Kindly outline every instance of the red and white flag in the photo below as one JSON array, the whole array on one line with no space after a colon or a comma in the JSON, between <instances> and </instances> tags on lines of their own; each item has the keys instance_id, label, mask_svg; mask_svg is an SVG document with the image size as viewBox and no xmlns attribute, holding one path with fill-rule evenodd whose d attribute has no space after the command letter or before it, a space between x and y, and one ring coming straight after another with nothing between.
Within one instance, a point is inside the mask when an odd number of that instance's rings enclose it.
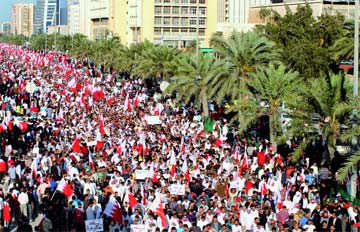
<instances>
[{"instance_id":1,"label":"red and white flag","mask_svg":"<svg viewBox=\"0 0 360 232\"><path fill-rule=\"evenodd\" d=\"M264 179L260 181L259 186L259 191L262 197L266 195L267 191L267 188L265 180Z\"/></svg>"},{"instance_id":2,"label":"red and white flag","mask_svg":"<svg viewBox=\"0 0 360 232\"><path fill-rule=\"evenodd\" d=\"M154 213L160 218L162 228L166 228L167 226L167 220L164 211L162 203L160 196L156 196L154 200L148 205L148 209L149 209Z\"/></svg>"},{"instance_id":3,"label":"red and white flag","mask_svg":"<svg viewBox=\"0 0 360 232\"><path fill-rule=\"evenodd\" d=\"M140 191L142 198L142 205L145 206L147 202L146 194L144 190L143 184L140 184L140 188L141 187Z\"/></svg>"},{"instance_id":4,"label":"red and white flag","mask_svg":"<svg viewBox=\"0 0 360 232\"><path fill-rule=\"evenodd\" d=\"M138 106L139 102L139 100L138 93L137 93L134 100L133 104L134 106Z\"/></svg>"},{"instance_id":5,"label":"red and white flag","mask_svg":"<svg viewBox=\"0 0 360 232\"><path fill-rule=\"evenodd\" d=\"M30 166L33 179L35 179L37 176L37 162L36 158L34 158L31 164L31 166Z\"/></svg>"},{"instance_id":6,"label":"red and white flag","mask_svg":"<svg viewBox=\"0 0 360 232\"><path fill-rule=\"evenodd\" d=\"M131 192L128 192L129 207L130 205L131 209L135 209L134 208L138 203L138 201L135 197Z\"/></svg>"},{"instance_id":7,"label":"red and white flag","mask_svg":"<svg viewBox=\"0 0 360 232\"><path fill-rule=\"evenodd\" d=\"M72 147L71 147L73 152L81 153L82 152L79 138L76 138L72 145Z\"/></svg>"},{"instance_id":8,"label":"red and white flag","mask_svg":"<svg viewBox=\"0 0 360 232\"><path fill-rule=\"evenodd\" d=\"M277 208L280 209L283 207L283 203L280 191L278 191L277 194Z\"/></svg>"},{"instance_id":9,"label":"red and white flag","mask_svg":"<svg viewBox=\"0 0 360 232\"><path fill-rule=\"evenodd\" d=\"M149 178L150 178L152 182L157 183L159 183L159 181L156 175L156 172L154 170L153 164L151 164L149 172Z\"/></svg>"},{"instance_id":10,"label":"red and white flag","mask_svg":"<svg viewBox=\"0 0 360 232\"><path fill-rule=\"evenodd\" d=\"M176 158L174 150L172 149L170 152L170 167L171 165L170 176L173 178L175 176L176 168L177 164L176 166L177 161L176 163Z\"/></svg>"},{"instance_id":11,"label":"red and white flag","mask_svg":"<svg viewBox=\"0 0 360 232\"><path fill-rule=\"evenodd\" d=\"M107 204L104 211L104 214L118 222L121 226L123 222L123 219L121 209L119 203L115 198L113 195L111 195Z\"/></svg>"},{"instance_id":12,"label":"red and white flag","mask_svg":"<svg viewBox=\"0 0 360 232\"><path fill-rule=\"evenodd\" d=\"M125 109L129 112L132 112L132 106L130 101L129 94L127 94L124 105Z\"/></svg>"},{"instance_id":13,"label":"red and white flag","mask_svg":"<svg viewBox=\"0 0 360 232\"><path fill-rule=\"evenodd\" d=\"M95 168L94 161L92 155L93 154L89 152L88 159L89 159L89 163L91 170L94 170Z\"/></svg>"},{"instance_id":14,"label":"red and white flag","mask_svg":"<svg viewBox=\"0 0 360 232\"><path fill-rule=\"evenodd\" d=\"M99 131L101 135L104 135L105 133L104 124L104 120L102 115L100 116L99 125Z\"/></svg>"},{"instance_id":15,"label":"red and white flag","mask_svg":"<svg viewBox=\"0 0 360 232\"><path fill-rule=\"evenodd\" d=\"M72 187L71 189L71 185L67 183L68 182L63 179L59 182L59 183L56 190L60 191L61 192L67 196L67 197L71 197L74 193Z\"/></svg>"},{"instance_id":16,"label":"red and white flag","mask_svg":"<svg viewBox=\"0 0 360 232\"><path fill-rule=\"evenodd\" d=\"M182 169L181 169L185 176L185 178L188 182L189 184L190 180L190 177L188 169L187 160L185 157L182 167Z\"/></svg>"},{"instance_id":17,"label":"red and white flag","mask_svg":"<svg viewBox=\"0 0 360 232\"><path fill-rule=\"evenodd\" d=\"M240 173L242 173L243 169L247 169L249 165L249 162L247 154L247 147L245 147L245 149L242 161L240 168Z\"/></svg>"},{"instance_id":18,"label":"red and white flag","mask_svg":"<svg viewBox=\"0 0 360 232\"><path fill-rule=\"evenodd\" d=\"M181 141L180 148L182 153L184 154L185 152L185 145L184 138L185 137L181 136Z\"/></svg>"},{"instance_id":19,"label":"red and white flag","mask_svg":"<svg viewBox=\"0 0 360 232\"><path fill-rule=\"evenodd\" d=\"M239 150L235 151L234 155L235 157L236 163L240 162L239 161Z\"/></svg>"}]
</instances>

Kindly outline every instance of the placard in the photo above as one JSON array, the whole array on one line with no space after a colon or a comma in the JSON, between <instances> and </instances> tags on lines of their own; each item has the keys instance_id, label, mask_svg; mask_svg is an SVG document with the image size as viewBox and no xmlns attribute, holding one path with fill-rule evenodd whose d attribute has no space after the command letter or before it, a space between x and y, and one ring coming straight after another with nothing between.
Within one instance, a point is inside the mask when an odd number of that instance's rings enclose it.
<instances>
[{"instance_id":1,"label":"placard","mask_svg":"<svg viewBox=\"0 0 360 232\"><path fill-rule=\"evenodd\" d=\"M162 123L159 116L145 116L145 119L148 125L157 125Z\"/></svg>"},{"instance_id":2,"label":"placard","mask_svg":"<svg viewBox=\"0 0 360 232\"><path fill-rule=\"evenodd\" d=\"M86 228L86 232L100 232L104 231L103 224L103 219L94 219L92 220L86 220L85 223Z\"/></svg>"},{"instance_id":3,"label":"placard","mask_svg":"<svg viewBox=\"0 0 360 232\"><path fill-rule=\"evenodd\" d=\"M130 227L131 231L134 232L141 232L145 231L145 225L143 224L131 224Z\"/></svg>"},{"instance_id":4,"label":"placard","mask_svg":"<svg viewBox=\"0 0 360 232\"><path fill-rule=\"evenodd\" d=\"M144 180L144 179L149 177L149 170L146 170L142 169L140 170L135 170L135 176L137 180Z\"/></svg>"},{"instance_id":5,"label":"placard","mask_svg":"<svg viewBox=\"0 0 360 232\"><path fill-rule=\"evenodd\" d=\"M185 185L177 184L173 184L171 185L170 186L170 194L175 195L185 195Z\"/></svg>"}]
</instances>

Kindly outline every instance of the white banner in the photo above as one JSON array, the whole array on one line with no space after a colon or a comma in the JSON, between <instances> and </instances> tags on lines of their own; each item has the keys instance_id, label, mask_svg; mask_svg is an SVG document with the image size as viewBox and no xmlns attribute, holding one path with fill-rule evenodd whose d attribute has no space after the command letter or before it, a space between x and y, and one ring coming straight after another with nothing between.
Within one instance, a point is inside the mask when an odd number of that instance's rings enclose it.
<instances>
[{"instance_id":1,"label":"white banner","mask_svg":"<svg viewBox=\"0 0 360 232\"><path fill-rule=\"evenodd\" d=\"M144 180L144 179L149 177L149 170L145 170L141 169L143 170L135 170L135 176L137 180Z\"/></svg>"},{"instance_id":2,"label":"white banner","mask_svg":"<svg viewBox=\"0 0 360 232\"><path fill-rule=\"evenodd\" d=\"M170 186L170 194L175 195L185 195L185 185L177 184L173 184L171 185Z\"/></svg>"},{"instance_id":3,"label":"white banner","mask_svg":"<svg viewBox=\"0 0 360 232\"><path fill-rule=\"evenodd\" d=\"M93 220L86 220L85 223L86 228L86 232L100 232L104 231L103 224L103 219L95 219Z\"/></svg>"},{"instance_id":4,"label":"white banner","mask_svg":"<svg viewBox=\"0 0 360 232\"><path fill-rule=\"evenodd\" d=\"M155 125L160 124L162 123L159 116L145 116L145 119L148 125Z\"/></svg>"},{"instance_id":5,"label":"white banner","mask_svg":"<svg viewBox=\"0 0 360 232\"><path fill-rule=\"evenodd\" d=\"M133 224L131 225L130 226L131 232L141 232L145 231L145 225L143 224Z\"/></svg>"}]
</instances>

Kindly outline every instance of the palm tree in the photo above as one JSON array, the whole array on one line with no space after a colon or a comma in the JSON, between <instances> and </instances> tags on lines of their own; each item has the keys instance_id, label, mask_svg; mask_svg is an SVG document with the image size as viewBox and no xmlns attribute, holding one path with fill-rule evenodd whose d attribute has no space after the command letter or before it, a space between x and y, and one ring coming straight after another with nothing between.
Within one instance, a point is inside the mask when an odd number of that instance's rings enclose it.
<instances>
[{"instance_id":1,"label":"palm tree","mask_svg":"<svg viewBox=\"0 0 360 232\"><path fill-rule=\"evenodd\" d=\"M222 35L216 34L211 38L211 43L220 58L223 58L228 65L231 74L226 78L220 80L216 80L216 85L214 85L215 90L219 92L221 98L225 95L231 96L233 100L240 98L239 90L243 86L242 82L253 73L254 73L260 68L267 66L272 60L275 64L280 57L280 54L276 48L274 43L262 36L261 36L254 32L241 33L234 31L229 39L225 39Z\"/></svg>"},{"instance_id":2,"label":"palm tree","mask_svg":"<svg viewBox=\"0 0 360 232\"><path fill-rule=\"evenodd\" d=\"M344 23L343 30L343 36L335 42L333 46L330 48L330 52L333 54L333 58L336 60L348 60L353 59L354 53L354 21L347 21Z\"/></svg>"},{"instance_id":3,"label":"palm tree","mask_svg":"<svg viewBox=\"0 0 360 232\"><path fill-rule=\"evenodd\" d=\"M196 103L201 103L203 112L205 117L209 116L208 104L208 100L214 96L214 95L211 91L212 88L211 83L213 79L218 79L227 75L227 69L225 64L223 60L219 60L212 56L211 55L201 54L197 57L196 54L189 53L176 60L177 68L173 77L171 78L170 85L166 91L170 93L176 90L178 93L178 97L180 98L184 96L186 103L194 98Z\"/></svg>"},{"instance_id":4,"label":"palm tree","mask_svg":"<svg viewBox=\"0 0 360 232\"><path fill-rule=\"evenodd\" d=\"M340 138L341 134L341 124L346 123L346 118L351 114L353 107L351 103L351 85L345 77L344 73L338 74L331 74L328 81L324 78L318 78L308 82L307 85L308 87L306 92L304 92L309 100L311 107L309 110L320 115L322 119L320 123L320 133L325 140L330 157L332 159L336 150L336 139ZM309 139L303 142L301 147L297 152L297 154L293 160L297 159L300 152L310 141Z\"/></svg>"},{"instance_id":5,"label":"palm tree","mask_svg":"<svg viewBox=\"0 0 360 232\"><path fill-rule=\"evenodd\" d=\"M154 77L166 80L171 76L174 68L173 60L182 52L176 48L172 48L167 46L161 45L152 45L146 49L142 51L142 52L139 58L137 66L133 70L136 75L142 76L142 78Z\"/></svg>"},{"instance_id":6,"label":"palm tree","mask_svg":"<svg viewBox=\"0 0 360 232\"><path fill-rule=\"evenodd\" d=\"M136 66L140 63L140 57L143 52L144 51L149 49L153 44L147 40L143 41L145 42L140 43L136 43L132 44L128 47L124 47L124 46L120 49L119 54L114 58L115 60L115 68L121 70L126 71L130 73L131 77L135 75L136 76L133 71Z\"/></svg>"},{"instance_id":7,"label":"palm tree","mask_svg":"<svg viewBox=\"0 0 360 232\"><path fill-rule=\"evenodd\" d=\"M103 39L100 40L96 42L94 47L93 50L94 59L96 63L101 64L109 65L111 66L115 64L114 57L116 57L119 53L123 46L118 38L113 37L108 39L107 38Z\"/></svg>"},{"instance_id":8,"label":"palm tree","mask_svg":"<svg viewBox=\"0 0 360 232\"><path fill-rule=\"evenodd\" d=\"M75 57L82 58L92 56L93 50L93 46L94 42L90 41L85 35L77 33L78 34L73 35L71 48L70 50L70 54Z\"/></svg>"},{"instance_id":9,"label":"palm tree","mask_svg":"<svg viewBox=\"0 0 360 232\"><path fill-rule=\"evenodd\" d=\"M285 66L281 64L277 65L271 63L267 68L263 67L258 69L256 73L251 73L251 78L247 79L244 83L247 89L247 97L235 101L226 111L237 113L237 118L240 123L240 130L242 131L247 128L261 117L265 115L269 117L270 141L276 149L276 139L281 133L281 124L280 116L281 112L280 107L285 100L290 105L294 105L294 103L299 100L298 90L301 89L301 83L296 72L287 71Z\"/></svg>"}]
</instances>

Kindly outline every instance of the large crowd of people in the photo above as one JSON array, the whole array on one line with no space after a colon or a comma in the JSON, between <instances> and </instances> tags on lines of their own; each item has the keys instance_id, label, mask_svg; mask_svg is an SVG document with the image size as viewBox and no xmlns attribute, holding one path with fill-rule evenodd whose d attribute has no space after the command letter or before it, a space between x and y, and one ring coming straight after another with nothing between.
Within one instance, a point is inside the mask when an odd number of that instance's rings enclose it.
<instances>
[{"instance_id":1,"label":"large crowd of people","mask_svg":"<svg viewBox=\"0 0 360 232\"><path fill-rule=\"evenodd\" d=\"M195 232L202 231L231 232L293 231L358 231L359 220L358 207L340 195L329 164L304 155L299 163L293 164L264 138L260 137L261 124L249 133L241 133L223 117L220 110L212 109L212 116L217 119L210 131L204 127L204 115L194 103L186 104L175 94L164 94L156 80L149 83L114 70L107 71L86 59L76 59L54 52L38 52L25 48L0 44L0 181L0 213L1 225L6 231L17 226L17 231L91 231L91 223L107 231L147 231ZM29 224L38 217L42 218L40 223L33 228ZM289 143L287 150L293 149L293 144Z\"/></svg>"}]
</instances>

